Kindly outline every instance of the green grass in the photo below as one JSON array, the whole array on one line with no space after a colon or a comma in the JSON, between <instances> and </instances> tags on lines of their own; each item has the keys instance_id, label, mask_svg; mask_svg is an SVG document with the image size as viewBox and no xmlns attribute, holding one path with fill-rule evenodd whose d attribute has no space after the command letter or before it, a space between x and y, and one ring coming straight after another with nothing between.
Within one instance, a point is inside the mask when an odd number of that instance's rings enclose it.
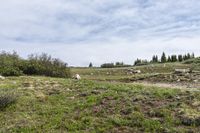
<instances>
[{"instance_id":1,"label":"green grass","mask_svg":"<svg viewBox=\"0 0 200 133\"><path fill-rule=\"evenodd\" d=\"M168 74L174 72L175 69L181 69L192 68L196 70L199 67L193 67L195 66L190 64L176 63L166 63L165 65L163 64L153 64L142 66L129 67L119 68L81 68L71 68L72 75L76 74L76 73L80 74L83 79L101 80L103 81L107 80L107 81L124 79L125 78L129 78L133 76L133 74L129 74L129 70L132 68L137 70L141 70L142 74L146 75L159 74ZM137 77L137 74L136 75Z\"/></svg>"},{"instance_id":2,"label":"green grass","mask_svg":"<svg viewBox=\"0 0 200 133\"><path fill-rule=\"evenodd\" d=\"M0 132L62 132L80 133L97 132L153 132L157 133L168 132L190 132L188 131L198 132L200 124L199 120L200 118L199 110L200 92L195 92L176 89L151 87L135 84L114 83L83 80L79 81L68 79L41 77L28 77L11 77L0 82L0 89L12 94L13 92L17 97L17 101L10 105L0 112Z\"/></svg>"}]
</instances>

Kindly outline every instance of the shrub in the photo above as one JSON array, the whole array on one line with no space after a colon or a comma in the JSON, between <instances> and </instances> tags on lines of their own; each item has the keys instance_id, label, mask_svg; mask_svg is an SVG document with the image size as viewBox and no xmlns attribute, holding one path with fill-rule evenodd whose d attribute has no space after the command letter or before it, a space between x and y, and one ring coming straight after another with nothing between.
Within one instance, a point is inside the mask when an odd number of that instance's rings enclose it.
<instances>
[{"instance_id":1,"label":"shrub","mask_svg":"<svg viewBox=\"0 0 200 133\"><path fill-rule=\"evenodd\" d=\"M18 76L23 74L19 67L20 63L23 60L21 59L20 59L16 52L14 52L11 54L12 53L1 52L0 55L0 74L4 76Z\"/></svg>"},{"instance_id":2,"label":"shrub","mask_svg":"<svg viewBox=\"0 0 200 133\"><path fill-rule=\"evenodd\" d=\"M105 63L101 65L101 68L114 68L115 64L114 66L114 63Z\"/></svg>"},{"instance_id":3,"label":"shrub","mask_svg":"<svg viewBox=\"0 0 200 133\"><path fill-rule=\"evenodd\" d=\"M22 72L19 68L10 66L11 67L2 67L0 70L0 74L4 76L19 76L24 74Z\"/></svg>"},{"instance_id":4,"label":"shrub","mask_svg":"<svg viewBox=\"0 0 200 133\"><path fill-rule=\"evenodd\" d=\"M30 55L28 60L29 61L25 63L25 67L26 66L23 70L24 73L28 75L41 75L55 77L61 77L65 78L70 77L70 70L67 66L67 63L65 63L60 60L56 58L50 58L52 57L44 53L40 55Z\"/></svg>"},{"instance_id":5,"label":"shrub","mask_svg":"<svg viewBox=\"0 0 200 133\"><path fill-rule=\"evenodd\" d=\"M16 52L11 53L1 52L0 55L0 75L7 76L19 76L24 74L29 75L38 75L54 77L61 77L66 78L70 77L70 70L67 66L67 63L65 63L60 60L55 58L50 58L52 57L44 53L40 55L30 55L28 59L26 60L23 59L18 56Z\"/></svg>"},{"instance_id":6,"label":"shrub","mask_svg":"<svg viewBox=\"0 0 200 133\"><path fill-rule=\"evenodd\" d=\"M16 102L16 96L15 96L12 94L0 94L0 110L2 110L9 106L10 105Z\"/></svg>"}]
</instances>

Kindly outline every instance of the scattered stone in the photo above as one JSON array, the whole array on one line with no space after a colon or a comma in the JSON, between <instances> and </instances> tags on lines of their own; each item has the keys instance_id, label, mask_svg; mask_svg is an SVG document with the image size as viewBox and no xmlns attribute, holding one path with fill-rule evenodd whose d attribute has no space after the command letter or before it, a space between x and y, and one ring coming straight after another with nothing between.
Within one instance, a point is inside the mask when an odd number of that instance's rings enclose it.
<instances>
[{"instance_id":1,"label":"scattered stone","mask_svg":"<svg viewBox=\"0 0 200 133\"><path fill-rule=\"evenodd\" d=\"M200 106L200 101L196 101L191 104L196 107Z\"/></svg>"},{"instance_id":2,"label":"scattered stone","mask_svg":"<svg viewBox=\"0 0 200 133\"><path fill-rule=\"evenodd\" d=\"M78 74L76 74L74 78L77 80L81 80L81 76Z\"/></svg>"},{"instance_id":3,"label":"scattered stone","mask_svg":"<svg viewBox=\"0 0 200 133\"><path fill-rule=\"evenodd\" d=\"M133 72L129 72L129 74L133 74Z\"/></svg>"},{"instance_id":4,"label":"scattered stone","mask_svg":"<svg viewBox=\"0 0 200 133\"><path fill-rule=\"evenodd\" d=\"M76 98L73 96L68 98L72 99L70 100L74 100Z\"/></svg>"},{"instance_id":5,"label":"scattered stone","mask_svg":"<svg viewBox=\"0 0 200 133\"><path fill-rule=\"evenodd\" d=\"M190 73L192 71L189 69L175 69L175 73L177 74L182 73Z\"/></svg>"},{"instance_id":6,"label":"scattered stone","mask_svg":"<svg viewBox=\"0 0 200 133\"><path fill-rule=\"evenodd\" d=\"M56 89L52 89L48 91L48 95L55 95L60 94L60 90Z\"/></svg>"},{"instance_id":7,"label":"scattered stone","mask_svg":"<svg viewBox=\"0 0 200 133\"><path fill-rule=\"evenodd\" d=\"M141 70L135 70L132 68L127 70L129 74L134 74L132 73L139 74L141 73Z\"/></svg>"},{"instance_id":8,"label":"scattered stone","mask_svg":"<svg viewBox=\"0 0 200 133\"><path fill-rule=\"evenodd\" d=\"M78 95L81 97L85 97L89 95L86 93L82 93Z\"/></svg>"},{"instance_id":9,"label":"scattered stone","mask_svg":"<svg viewBox=\"0 0 200 133\"><path fill-rule=\"evenodd\" d=\"M176 96L176 99L179 100L181 99L180 96Z\"/></svg>"},{"instance_id":10,"label":"scattered stone","mask_svg":"<svg viewBox=\"0 0 200 133\"><path fill-rule=\"evenodd\" d=\"M33 83L31 82L24 82L23 85L25 87L32 87L33 85Z\"/></svg>"},{"instance_id":11,"label":"scattered stone","mask_svg":"<svg viewBox=\"0 0 200 133\"><path fill-rule=\"evenodd\" d=\"M68 88L67 87L66 91L70 91L71 93L72 90Z\"/></svg>"},{"instance_id":12,"label":"scattered stone","mask_svg":"<svg viewBox=\"0 0 200 133\"><path fill-rule=\"evenodd\" d=\"M5 77L0 75L0 79L2 80L5 80Z\"/></svg>"},{"instance_id":13,"label":"scattered stone","mask_svg":"<svg viewBox=\"0 0 200 133\"><path fill-rule=\"evenodd\" d=\"M36 98L40 101L43 102L47 100L48 98L46 95L41 92L37 92L36 94Z\"/></svg>"},{"instance_id":14,"label":"scattered stone","mask_svg":"<svg viewBox=\"0 0 200 133\"><path fill-rule=\"evenodd\" d=\"M94 91L91 91L91 93L96 95L100 94L100 91L96 90L92 90Z\"/></svg>"},{"instance_id":15,"label":"scattered stone","mask_svg":"<svg viewBox=\"0 0 200 133\"><path fill-rule=\"evenodd\" d=\"M182 124L186 126L190 126L195 125L196 126L200 126L200 117L194 118L182 117L181 120Z\"/></svg>"}]
</instances>

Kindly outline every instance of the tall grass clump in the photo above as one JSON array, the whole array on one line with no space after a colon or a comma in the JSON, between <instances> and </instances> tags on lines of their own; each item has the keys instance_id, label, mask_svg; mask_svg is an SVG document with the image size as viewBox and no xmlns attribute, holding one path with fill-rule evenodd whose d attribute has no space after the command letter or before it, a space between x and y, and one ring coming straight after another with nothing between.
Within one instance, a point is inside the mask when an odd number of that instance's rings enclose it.
<instances>
[{"instance_id":1,"label":"tall grass clump","mask_svg":"<svg viewBox=\"0 0 200 133\"><path fill-rule=\"evenodd\" d=\"M7 107L16 102L17 99L15 95L13 94L5 93L1 93L0 96L0 109L1 111L5 109Z\"/></svg>"}]
</instances>

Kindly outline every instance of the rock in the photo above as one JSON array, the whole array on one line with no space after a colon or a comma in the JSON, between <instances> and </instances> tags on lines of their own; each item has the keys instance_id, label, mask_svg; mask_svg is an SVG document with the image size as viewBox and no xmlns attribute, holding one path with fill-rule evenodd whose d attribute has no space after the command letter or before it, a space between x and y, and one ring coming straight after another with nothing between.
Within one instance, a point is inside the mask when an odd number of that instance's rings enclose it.
<instances>
[{"instance_id":1,"label":"rock","mask_svg":"<svg viewBox=\"0 0 200 133\"><path fill-rule=\"evenodd\" d=\"M36 95L36 97L39 101L44 102L49 98L45 95L45 94L41 92L37 92Z\"/></svg>"},{"instance_id":2,"label":"rock","mask_svg":"<svg viewBox=\"0 0 200 133\"><path fill-rule=\"evenodd\" d=\"M137 73L140 74L141 72L141 70L133 70L133 73Z\"/></svg>"},{"instance_id":3,"label":"rock","mask_svg":"<svg viewBox=\"0 0 200 133\"><path fill-rule=\"evenodd\" d=\"M0 75L0 79L2 80L5 80L5 77Z\"/></svg>"},{"instance_id":4,"label":"rock","mask_svg":"<svg viewBox=\"0 0 200 133\"><path fill-rule=\"evenodd\" d=\"M68 98L72 99L70 100L74 100L76 98L73 96Z\"/></svg>"},{"instance_id":5,"label":"rock","mask_svg":"<svg viewBox=\"0 0 200 133\"><path fill-rule=\"evenodd\" d=\"M190 73L192 71L189 69L175 69L175 73L179 74L182 73Z\"/></svg>"},{"instance_id":6,"label":"rock","mask_svg":"<svg viewBox=\"0 0 200 133\"><path fill-rule=\"evenodd\" d=\"M200 117L194 118L183 117L182 119L181 117L181 120L182 124L186 126L190 126L195 125L196 126L200 126Z\"/></svg>"},{"instance_id":7,"label":"rock","mask_svg":"<svg viewBox=\"0 0 200 133\"><path fill-rule=\"evenodd\" d=\"M89 95L86 93L82 93L78 95L81 97L85 97Z\"/></svg>"},{"instance_id":8,"label":"rock","mask_svg":"<svg viewBox=\"0 0 200 133\"><path fill-rule=\"evenodd\" d=\"M133 72L129 72L129 74L133 74Z\"/></svg>"},{"instance_id":9,"label":"rock","mask_svg":"<svg viewBox=\"0 0 200 133\"><path fill-rule=\"evenodd\" d=\"M81 80L81 78L79 74L76 74L75 77L75 79L80 80Z\"/></svg>"},{"instance_id":10,"label":"rock","mask_svg":"<svg viewBox=\"0 0 200 133\"><path fill-rule=\"evenodd\" d=\"M129 74L138 73L138 74L141 73L141 70L135 70L132 68L127 70Z\"/></svg>"},{"instance_id":11,"label":"rock","mask_svg":"<svg viewBox=\"0 0 200 133\"><path fill-rule=\"evenodd\" d=\"M91 93L96 95L100 94L100 91L96 90L92 90L94 91L91 91Z\"/></svg>"},{"instance_id":12,"label":"rock","mask_svg":"<svg viewBox=\"0 0 200 133\"><path fill-rule=\"evenodd\" d=\"M25 82L23 83L22 83L24 87L33 87L33 82Z\"/></svg>"},{"instance_id":13,"label":"rock","mask_svg":"<svg viewBox=\"0 0 200 133\"><path fill-rule=\"evenodd\" d=\"M176 96L176 99L179 100L181 99L180 96Z\"/></svg>"}]
</instances>

